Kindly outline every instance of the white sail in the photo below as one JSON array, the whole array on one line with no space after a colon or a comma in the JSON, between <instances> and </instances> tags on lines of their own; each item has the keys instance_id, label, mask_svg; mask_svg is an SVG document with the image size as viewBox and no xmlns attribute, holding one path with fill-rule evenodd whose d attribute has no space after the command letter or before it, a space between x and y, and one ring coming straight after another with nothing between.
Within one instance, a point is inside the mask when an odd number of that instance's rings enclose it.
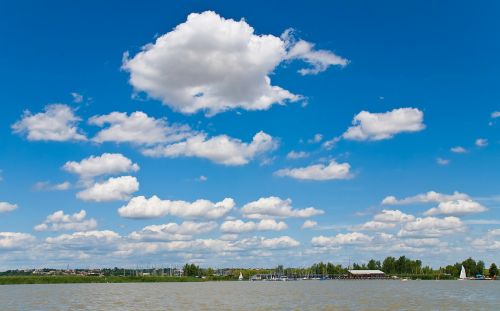
<instances>
[{"instance_id":1,"label":"white sail","mask_svg":"<svg viewBox=\"0 0 500 311\"><path fill-rule=\"evenodd\" d=\"M240 273L238 280L241 280L239 281L243 280L243 276L241 272Z\"/></svg>"},{"instance_id":2,"label":"white sail","mask_svg":"<svg viewBox=\"0 0 500 311\"><path fill-rule=\"evenodd\" d=\"M463 280L466 279L466 274L464 266L462 266L460 275L459 279Z\"/></svg>"}]
</instances>

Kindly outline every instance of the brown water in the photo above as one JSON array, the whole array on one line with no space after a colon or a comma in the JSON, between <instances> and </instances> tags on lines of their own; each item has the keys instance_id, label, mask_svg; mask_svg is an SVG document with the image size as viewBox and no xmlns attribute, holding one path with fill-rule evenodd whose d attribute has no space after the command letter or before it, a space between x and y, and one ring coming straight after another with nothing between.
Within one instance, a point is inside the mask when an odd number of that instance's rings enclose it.
<instances>
[{"instance_id":1,"label":"brown water","mask_svg":"<svg viewBox=\"0 0 500 311\"><path fill-rule=\"evenodd\" d=\"M72 284L50 285L12 285L0 286L0 311L23 310L121 310L126 311L141 310L500 310L500 281L411 281L405 282L389 280L381 281L336 281L257 282L216 282L194 283L143 283L121 284Z\"/></svg>"}]
</instances>

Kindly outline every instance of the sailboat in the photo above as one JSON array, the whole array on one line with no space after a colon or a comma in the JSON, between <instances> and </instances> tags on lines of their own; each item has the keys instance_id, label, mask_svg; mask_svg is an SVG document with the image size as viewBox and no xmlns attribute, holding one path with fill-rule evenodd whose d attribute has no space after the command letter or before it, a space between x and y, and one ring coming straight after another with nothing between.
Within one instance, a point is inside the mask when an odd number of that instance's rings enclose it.
<instances>
[{"instance_id":1,"label":"sailboat","mask_svg":"<svg viewBox=\"0 0 500 311\"><path fill-rule=\"evenodd\" d=\"M238 279L240 281L244 280L243 279L243 276L241 272L240 273Z\"/></svg>"},{"instance_id":2,"label":"sailboat","mask_svg":"<svg viewBox=\"0 0 500 311\"><path fill-rule=\"evenodd\" d=\"M460 277L459 275L459 280L465 280L467 279L466 274L466 272L464 267L462 264L461 270Z\"/></svg>"}]
</instances>

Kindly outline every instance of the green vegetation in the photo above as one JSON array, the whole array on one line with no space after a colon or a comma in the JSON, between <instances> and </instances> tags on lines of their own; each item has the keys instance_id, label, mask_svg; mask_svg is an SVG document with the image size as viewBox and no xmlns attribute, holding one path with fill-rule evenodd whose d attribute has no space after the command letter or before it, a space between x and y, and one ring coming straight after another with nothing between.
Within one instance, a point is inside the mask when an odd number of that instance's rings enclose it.
<instances>
[{"instance_id":1,"label":"green vegetation","mask_svg":"<svg viewBox=\"0 0 500 311\"><path fill-rule=\"evenodd\" d=\"M204 280L200 278L190 277L180 277L158 276L128 276L124 277L116 276L90 276L68 275L57 275L45 276L32 275L28 276L0 276L0 285L11 284L53 284L76 283L125 283L148 282L199 282Z\"/></svg>"}]
</instances>

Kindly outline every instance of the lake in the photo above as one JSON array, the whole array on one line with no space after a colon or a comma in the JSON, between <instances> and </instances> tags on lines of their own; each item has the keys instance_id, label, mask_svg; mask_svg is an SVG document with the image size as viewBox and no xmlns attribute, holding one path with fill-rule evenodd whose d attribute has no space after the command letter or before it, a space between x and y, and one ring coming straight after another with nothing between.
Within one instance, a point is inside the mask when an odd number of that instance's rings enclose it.
<instances>
[{"instance_id":1,"label":"lake","mask_svg":"<svg viewBox=\"0 0 500 311\"><path fill-rule=\"evenodd\" d=\"M20 310L121 310L126 311L141 310L500 310L500 281L423 281L367 280L361 281L345 280L325 281L253 282L154 283L100 284L0 285L0 311Z\"/></svg>"}]
</instances>

